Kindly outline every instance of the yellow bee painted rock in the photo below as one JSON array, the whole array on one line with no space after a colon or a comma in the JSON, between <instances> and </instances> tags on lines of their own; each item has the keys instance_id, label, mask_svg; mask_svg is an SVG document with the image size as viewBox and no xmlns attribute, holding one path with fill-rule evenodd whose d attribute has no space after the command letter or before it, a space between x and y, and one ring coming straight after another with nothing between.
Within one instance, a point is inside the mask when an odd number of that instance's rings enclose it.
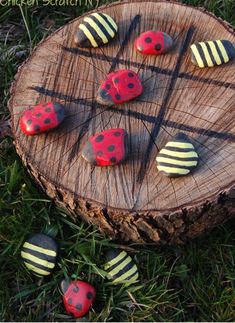
<instances>
[{"instance_id":1,"label":"yellow bee painted rock","mask_svg":"<svg viewBox=\"0 0 235 323\"><path fill-rule=\"evenodd\" d=\"M126 251L117 249L111 249L106 253L105 258L106 262L103 268L107 271L109 278L113 280L113 284L132 284L138 281L139 276L137 267L130 256L128 255Z\"/></svg>"},{"instance_id":2,"label":"yellow bee painted rock","mask_svg":"<svg viewBox=\"0 0 235 323\"><path fill-rule=\"evenodd\" d=\"M160 172L169 177L177 177L189 174L192 170L194 168L197 166L199 157L193 145L189 139L186 134L180 132L171 140L167 143L163 149L161 149L156 159L157 163L157 167Z\"/></svg>"},{"instance_id":3,"label":"yellow bee painted rock","mask_svg":"<svg viewBox=\"0 0 235 323\"><path fill-rule=\"evenodd\" d=\"M93 48L99 47L110 42L114 38L116 34L118 29L117 25L113 19L108 15L104 13L93 13L83 19L82 23L78 26L78 30L75 35L74 40L75 43L78 47L89 48L95 47Z\"/></svg>"},{"instance_id":4,"label":"yellow bee painted rock","mask_svg":"<svg viewBox=\"0 0 235 323\"><path fill-rule=\"evenodd\" d=\"M41 277L50 275L54 268L56 264L56 260L58 251L57 243L50 237L44 234L34 234L24 243L21 252L21 257L24 263L25 267L31 271L35 275Z\"/></svg>"},{"instance_id":5,"label":"yellow bee painted rock","mask_svg":"<svg viewBox=\"0 0 235 323\"><path fill-rule=\"evenodd\" d=\"M191 45L191 60L194 64L199 66L201 68L207 67L211 67L229 62L231 59L235 57L235 46L228 40L215 40L213 41L209 41L201 42Z\"/></svg>"}]
</instances>

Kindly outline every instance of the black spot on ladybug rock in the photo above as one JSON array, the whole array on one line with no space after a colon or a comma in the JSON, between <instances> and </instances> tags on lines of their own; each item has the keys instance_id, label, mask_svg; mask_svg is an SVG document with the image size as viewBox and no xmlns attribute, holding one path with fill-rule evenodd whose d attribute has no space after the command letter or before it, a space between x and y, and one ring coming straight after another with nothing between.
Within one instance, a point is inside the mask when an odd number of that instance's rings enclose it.
<instances>
[{"instance_id":1,"label":"black spot on ladybug rock","mask_svg":"<svg viewBox=\"0 0 235 323\"><path fill-rule=\"evenodd\" d=\"M96 142L100 142L103 141L104 137L103 135L98 135L95 140Z\"/></svg>"},{"instance_id":2,"label":"black spot on ladybug rock","mask_svg":"<svg viewBox=\"0 0 235 323\"><path fill-rule=\"evenodd\" d=\"M116 162L116 158L115 157L111 157L110 160L110 162L115 163Z\"/></svg>"},{"instance_id":3,"label":"black spot on ladybug rock","mask_svg":"<svg viewBox=\"0 0 235 323\"><path fill-rule=\"evenodd\" d=\"M118 83L119 82L119 78L115 78L114 81L114 83Z\"/></svg>"},{"instance_id":4,"label":"black spot on ladybug rock","mask_svg":"<svg viewBox=\"0 0 235 323\"><path fill-rule=\"evenodd\" d=\"M42 116L42 114L41 113L37 113L35 116L38 118Z\"/></svg>"},{"instance_id":5,"label":"black spot on ladybug rock","mask_svg":"<svg viewBox=\"0 0 235 323\"><path fill-rule=\"evenodd\" d=\"M114 136L118 136L116 137L120 136L120 132L114 132Z\"/></svg>"},{"instance_id":6,"label":"black spot on ladybug rock","mask_svg":"<svg viewBox=\"0 0 235 323\"><path fill-rule=\"evenodd\" d=\"M115 146L113 145L109 145L111 146L108 146L107 150L110 151L114 151L115 150Z\"/></svg>"},{"instance_id":7,"label":"black spot on ladybug rock","mask_svg":"<svg viewBox=\"0 0 235 323\"><path fill-rule=\"evenodd\" d=\"M72 303L72 299L70 297L68 300L68 304L71 305Z\"/></svg>"},{"instance_id":8,"label":"black spot on ladybug rock","mask_svg":"<svg viewBox=\"0 0 235 323\"><path fill-rule=\"evenodd\" d=\"M93 297L93 296L92 292L88 292L87 295L87 299L91 300Z\"/></svg>"},{"instance_id":9,"label":"black spot on ladybug rock","mask_svg":"<svg viewBox=\"0 0 235 323\"><path fill-rule=\"evenodd\" d=\"M106 99L110 99L111 98L108 92L107 92L103 89L101 90L100 90L99 94L101 97L102 98L106 100Z\"/></svg>"},{"instance_id":10,"label":"black spot on ladybug rock","mask_svg":"<svg viewBox=\"0 0 235 323\"><path fill-rule=\"evenodd\" d=\"M46 107L45 112L51 112L51 108L47 108Z\"/></svg>"},{"instance_id":11,"label":"black spot on ladybug rock","mask_svg":"<svg viewBox=\"0 0 235 323\"><path fill-rule=\"evenodd\" d=\"M133 88L134 86L134 84L133 83L129 83L128 86L128 88Z\"/></svg>"},{"instance_id":12,"label":"black spot on ladybug rock","mask_svg":"<svg viewBox=\"0 0 235 323\"><path fill-rule=\"evenodd\" d=\"M34 125L34 130L36 131L40 131L40 126L38 125Z\"/></svg>"},{"instance_id":13,"label":"black spot on ladybug rock","mask_svg":"<svg viewBox=\"0 0 235 323\"><path fill-rule=\"evenodd\" d=\"M78 311L82 310L82 304L78 303L79 304L75 304L77 305L75 306L77 310L80 310Z\"/></svg>"},{"instance_id":14,"label":"black spot on ladybug rock","mask_svg":"<svg viewBox=\"0 0 235 323\"><path fill-rule=\"evenodd\" d=\"M116 94L115 97L118 101L119 100L121 99L121 96L118 94Z\"/></svg>"},{"instance_id":15,"label":"black spot on ladybug rock","mask_svg":"<svg viewBox=\"0 0 235 323\"><path fill-rule=\"evenodd\" d=\"M97 151L96 155L98 156L102 156L103 154L104 153L100 150L98 151Z\"/></svg>"},{"instance_id":16,"label":"black spot on ladybug rock","mask_svg":"<svg viewBox=\"0 0 235 323\"><path fill-rule=\"evenodd\" d=\"M160 50L161 48L161 44L156 44L155 47L156 50Z\"/></svg>"},{"instance_id":17,"label":"black spot on ladybug rock","mask_svg":"<svg viewBox=\"0 0 235 323\"><path fill-rule=\"evenodd\" d=\"M106 84L105 88L108 90L110 89L110 84Z\"/></svg>"},{"instance_id":18,"label":"black spot on ladybug rock","mask_svg":"<svg viewBox=\"0 0 235 323\"><path fill-rule=\"evenodd\" d=\"M128 77L132 77L130 78L134 77L134 74L133 73L128 73Z\"/></svg>"},{"instance_id":19,"label":"black spot on ladybug rock","mask_svg":"<svg viewBox=\"0 0 235 323\"><path fill-rule=\"evenodd\" d=\"M51 121L51 119L50 118L46 118L44 121L45 124L49 124Z\"/></svg>"},{"instance_id":20,"label":"black spot on ladybug rock","mask_svg":"<svg viewBox=\"0 0 235 323\"><path fill-rule=\"evenodd\" d=\"M146 43L151 43L152 41L153 40L149 37L146 37L145 40Z\"/></svg>"},{"instance_id":21,"label":"black spot on ladybug rock","mask_svg":"<svg viewBox=\"0 0 235 323\"><path fill-rule=\"evenodd\" d=\"M32 121L31 119L30 119L26 121L27 125L31 125Z\"/></svg>"},{"instance_id":22,"label":"black spot on ladybug rock","mask_svg":"<svg viewBox=\"0 0 235 323\"><path fill-rule=\"evenodd\" d=\"M78 293L79 289L76 285L73 289L74 294L75 293Z\"/></svg>"}]
</instances>

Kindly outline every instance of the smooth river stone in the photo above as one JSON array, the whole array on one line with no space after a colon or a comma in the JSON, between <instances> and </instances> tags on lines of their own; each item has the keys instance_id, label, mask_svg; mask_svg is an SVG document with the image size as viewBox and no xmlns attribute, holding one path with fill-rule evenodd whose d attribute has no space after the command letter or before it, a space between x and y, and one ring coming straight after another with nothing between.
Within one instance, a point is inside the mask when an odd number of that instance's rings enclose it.
<instances>
[{"instance_id":1,"label":"smooth river stone","mask_svg":"<svg viewBox=\"0 0 235 323\"><path fill-rule=\"evenodd\" d=\"M64 279L61 283L61 289L63 296L63 301L66 312L70 315L72 315L76 318L78 318L82 317L87 314L87 313L90 309L92 306L96 296L96 292L94 287L90 284L86 282L78 280L76 280L69 282L65 280Z\"/></svg>"},{"instance_id":2,"label":"smooth river stone","mask_svg":"<svg viewBox=\"0 0 235 323\"><path fill-rule=\"evenodd\" d=\"M21 257L24 263L25 267L31 271L34 275L39 276L46 276L50 275L54 268L56 264L56 260L58 251L57 245L53 238L44 234L35 234L30 237L23 245L21 252Z\"/></svg>"},{"instance_id":3,"label":"smooth river stone","mask_svg":"<svg viewBox=\"0 0 235 323\"><path fill-rule=\"evenodd\" d=\"M137 74L131 70L127 70L123 69L115 72L113 72L107 75L107 79L103 82L98 90L96 101L100 104L110 106L110 105L119 104L130 101L137 97L142 93L143 89L141 82Z\"/></svg>"},{"instance_id":4,"label":"smooth river stone","mask_svg":"<svg viewBox=\"0 0 235 323\"><path fill-rule=\"evenodd\" d=\"M126 251L117 249L111 249L106 253L105 257L105 261L104 268L107 272L109 277L113 282L115 284L130 284L135 283L138 279L139 278L138 269L136 265Z\"/></svg>"},{"instance_id":5,"label":"smooth river stone","mask_svg":"<svg viewBox=\"0 0 235 323\"><path fill-rule=\"evenodd\" d=\"M229 62L231 59L235 57L235 45L233 44L228 40L216 40L212 41L208 41L196 43L191 45L191 59L192 63L200 67L201 68L207 67L211 67Z\"/></svg>"},{"instance_id":6,"label":"smooth river stone","mask_svg":"<svg viewBox=\"0 0 235 323\"><path fill-rule=\"evenodd\" d=\"M45 104L39 104L24 111L20 119L20 127L23 133L27 135L36 135L40 133L48 131L60 125L64 118L65 111L64 106L57 102L49 102Z\"/></svg>"},{"instance_id":7,"label":"smooth river stone","mask_svg":"<svg viewBox=\"0 0 235 323\"><path fill-rule=\"evenodd\" d=\"M125 130L121 128L113 128L97 133L93 136L89 138L89 139L85 145L82 150L82 157L87 161L93 165L98 166L107 166L119 164L125 160L128 154L128 136Z\"/></svg>"},{"instance_id":8,"label":"smooth river stone","mask_svg":"<svg viewBox=\"0 0 235 323\"><path fill-rule=\"evenodd\" d=\"M76 33L74 37L74 41L77 46L85 48L99 47L110 42L114 38L116 34L118 29L117 25L113 19L108 15L104 13L92 13L92 14L84 18L82 22L78 27L78 31Z\"/></svg>"},{"instance_id":9,"label":"smooth river stone","mask_svg":"<svg viewBox=\"0 0 235 323\"><path fill-rule=\"evenodd\" d=\"M170 50L171 49L173 45L173 41L172 39L167 33L159 31L147 31L145 32L140 34L140 35L135 41L134 45L137 50L138 51L142 54L158 55L163 54Z\"/></svg>"},{"instance_id":10,"label":"smooth river stone","mask_svg":"<svg viewBox=\"0 0 235 323\"><path fill-rule=\"evenodd\" d=\"M177 177L189 174L198 164L198 155L193 145L187 135L183 133L178 133L174 138L167 143L163 149L161 149L156 159L157 163L157 167L159 171L170 177Z\"/></svg>"}]
</instances>

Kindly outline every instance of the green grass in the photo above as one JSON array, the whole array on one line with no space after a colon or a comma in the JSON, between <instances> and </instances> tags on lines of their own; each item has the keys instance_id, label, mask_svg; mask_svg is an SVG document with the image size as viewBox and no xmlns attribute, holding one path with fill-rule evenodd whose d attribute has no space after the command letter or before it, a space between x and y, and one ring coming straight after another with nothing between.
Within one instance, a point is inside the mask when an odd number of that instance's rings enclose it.
<instances>
[{"instance_id":1,"label":"green grass","mask_svg":"<svg viewBox=\"0 0 235 323\"><path fill-rule=\"evenodd\" d=\"M93 321L235 321L235 223L232 219L226 224L214 230L207 235L188 243L184 246L166 247L131 245L133 257L138 265L140 273L140 282L130 287L114 286L105 278L105 274L102 270L103 255L109 247L118 245L111 241L94 227L79 221L75 225L65 212L56 207L34 183L27 174L15 152L12 139L1 139L0 166L0 321L71 321L63 309L58 283L65 277L83 279L93 283L97 290L97 299L93 310L85 319ZM0 117L8 118L7 103L9 95L9 87L19 65L29 54L31 48L58 27L90 8L82 7L47 7L17 8L0 6L0 65L1 71L0 94ZM19 255L22 244L29 234L35 232L48 232L55 235L61 249L57 268L51 277L39 282L23 268ZM235 26L235 0L212 1L187 0L188 4L204 6Z\"/></svg>"}]
</instances>

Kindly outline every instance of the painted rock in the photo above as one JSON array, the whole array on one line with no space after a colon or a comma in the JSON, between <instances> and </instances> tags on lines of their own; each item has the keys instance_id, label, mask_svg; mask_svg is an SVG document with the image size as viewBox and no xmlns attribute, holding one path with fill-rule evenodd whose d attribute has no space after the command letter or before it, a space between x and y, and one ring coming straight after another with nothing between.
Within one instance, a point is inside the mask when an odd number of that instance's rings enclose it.
<instances>
[{"instance_id":1,"label":"painted rock","mask_svg":"<svg viewBox=\"0 0 235 323\"><path fill-rule=\"evenodd\" d=\"M191 60L193 63L201 68L207 67L211 67L225 63L226 63L230 60L235 57L235 45L230 42L231 41L225 40L214 40L216 41L211 41L201 42L191 45Z\"/></svg>"},{"instance_id":2,"label":"painted rock","mask_svg":"<svg viewBox=\"0 0 235 323\"><path fill-rule=\"evenodd\" d=\"M93 13L83 19L82 23L78 26L78 30L75 35L74 40L75 44L80 47L86 48L97 47L108 43L114 38L116 34L118 29L117 25L113 19L108 15L104 13Z\"/></svg>"},{"instance_id":3,"label":"painted rock","mask_svg":"<svg viewBox=\"0 0 235 323\"><path fill-rule=\"evenodd\" d=\"M119 164L125 160L128 154L128 136L125 130L121 128L113 128L97 133L89 139L85 145L82 150L82 154L83 158L93 165L98 166L106 166Z\"/></svg>"},{"instance_id":4,"label":"painted rock","mask_svg":"<svg viewBox=\"0 0 235 323\"><path fill-rule=\"evenodd\" d=\"M94 287L88 283L83 281L77 280L76 280L69 282L65 280L64 279L61 283L61 290L63 294L63 301L66 311L69 315L73 315L76 319L77 318L84 316L89 310L91 308L96 296L96 292Z\"/></svg>"},{"instance_id":5,"label":"painted rock","mask_svg":"<svg viewBox=\"0 0 235 323\"><path fill-rule=\"evenodd\" d=\"M183 133L178 133L172 140L167 143L163 149L161 149L156 159L157 163L158 171L163 172L166 176L173 177L177 177L189 174L193 168L197 167L198 161L198 155L193 145L188 137Z\"/></svg>"},{"instance_id":6,"label":"painted rock","mask_svg":"<svg viewBox=\"0 0 235 323\"><path fill-rule=\"evenodd\" d=\"M126 251L117 249L111 249L106 253L105 258L106 264L105 262L104 268L107 272L110 279L112 279L114 284L131 284L137 282L139 276L137 267L130 256L128 255Z\"/></svg>"},{"instance_id":7,"label":"painted rock","mask_svg":"<svg viewBox=\"0 0 235 323\"><path fill-rule=\"evenodd\" d=\"M45 104L39 104L35 106L24 111L20 119L20 127L22 131L27 135L35 135L43 132L48 131L56 127L63 121L64 117L64 107L60 103L56 102L49 102Z\"/></svg>"},{"instance_id":8,"label":"painted rock","mask_svg":"<svg viewBox=\"0 0 235 323\"><path fill-rule=\"evenodd\" d=\"M123 69L116 72L113 72L107 75L107 79L102 83L98 91L98 94L96 100L99 103L105 105L121 104L121 103L130 101L138 96L142 93L143 89L141 82L137 74L131 70L127 70Z\"/></svg>"},{"instance_id":9,"label":"painted rock","mask_svg":"<svg viewBox=\"0 0 235 323\"><path fill-rule=\"evenodd\" d=\"M140 34L140 35L135 41L134 45L137 50L141 53L143 54L158 55L163 54L170 50L171 49L173 45L173 41L171 37L167 34L165 32L157 31L147 31L145 32Z\"/></svg>"},{"instance_id":10,"label":"painted rock","mask_svg":"<svg viewBox=\"0 0 235 323\"><path fill-rule=\"evenodd\" d=\"M45 276L50 275L55 266L58 249L56 242L50 237L44 234L34 234L24 243L22 248L21 255L24 264L31 272L37 276Z\"/></svg>"}]
</instances>

